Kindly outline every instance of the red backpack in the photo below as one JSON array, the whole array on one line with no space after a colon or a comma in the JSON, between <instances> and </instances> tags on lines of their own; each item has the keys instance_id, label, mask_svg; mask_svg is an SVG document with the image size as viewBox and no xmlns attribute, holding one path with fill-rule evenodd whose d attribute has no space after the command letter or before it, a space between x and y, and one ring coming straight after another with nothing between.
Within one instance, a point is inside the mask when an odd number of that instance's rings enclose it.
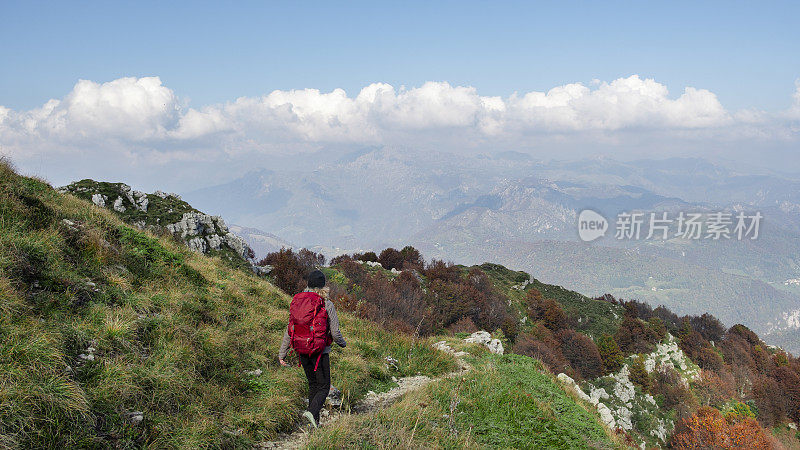
<instances>
[{"instance_id":1,"label":"red backpack","mask_svg":"<svg viewBox=\"0 0 800 450\"><path fill-rule=\"evenodd\" d=\"M288 331L292 348L299 354L309 356L319 354L315 367L316 371L324 349L331 344L332 339L328 332L328 316L323 298L315 292L305 291L294 296L290 305L290 317L288 327Z\"/></svg>"}]
</instances>

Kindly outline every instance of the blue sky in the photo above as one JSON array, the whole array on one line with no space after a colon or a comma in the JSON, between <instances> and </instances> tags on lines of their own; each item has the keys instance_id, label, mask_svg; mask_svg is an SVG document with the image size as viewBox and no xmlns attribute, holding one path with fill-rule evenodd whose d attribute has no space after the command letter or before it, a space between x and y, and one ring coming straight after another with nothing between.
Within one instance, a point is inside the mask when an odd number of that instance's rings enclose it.
<instances>
[{"instance_id":1,"label":"blue sky","mask_svg":"<svg viewBox=\"0 0 800 450\"><path fill-rule=\"evenodd\" d=\"M0 156L10 158L24 171L62 182L82 177L107 178L112 167L122 178L158 186L166 176L182 186L229 179L251 168L266 167L278 158L381 146L461 153L525 152L544 160L603 156L624 159L696 156L800 172L800 26L800 2L471 2L467 1L389 2L15 2L0 0Z\"/></svg>"},{"instance_id":2,"label":"blue sky","mask_svg":"<svg viewBox=\"0 0 800 450\"><path fill-rule=\"evenodd\" d=\"M369 83L384 82L397 86L418 86L429 80L474 87L483 95L507 96L514 92L543 91L570 82L608 81L635 74L664 83L676 97L686 85L713 91L727 109L755 108L768 111L788 108L800 70L800 2L401 2L120 2L4 2L0 3L0 104L15 110L35 108L51 98L62 98L80 78L103 82L127 76L155 76L194 106L229 101L241 96L259 96L277 89L316 88L326 92L341 86L352 96Z\"/></svg>"}]
</instances>

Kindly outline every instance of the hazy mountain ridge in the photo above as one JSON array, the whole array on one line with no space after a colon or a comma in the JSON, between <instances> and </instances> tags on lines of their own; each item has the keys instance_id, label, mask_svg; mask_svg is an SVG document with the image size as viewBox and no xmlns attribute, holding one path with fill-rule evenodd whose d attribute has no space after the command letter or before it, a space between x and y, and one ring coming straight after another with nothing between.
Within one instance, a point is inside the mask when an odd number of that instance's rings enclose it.
<instances>
[{"instance_id":1,"label":"hazy mountain ridge","mask_svg":"<svg viewBox=\"0 0 800 450\"><path fill-rule=\"evenodd\" d=\"M283 248L293 248L294 245L275 235L254 228L244 227L234 224L229 225L230 231L241 237L252 248L255 253L255 260L259 260L271 252L275 252Z\"/></svg>"},{"instance_id":2,"label":"hazy mountain ridge","mask_svg":"<svg viewBox=\"0 0 800 450\"><path fill-rule=\"evenodd\" d=\"M667 304L680 313L712 310L727 323L741 321L764 333L800 303L798 293L785 289L782 281L800 276L800 227L800 190L794 188L800 177L755 169L751 173L692 158L623 162L602 158L569 162L541 161L523 154L474 157L387 147L359 151L338 159L330 157L317 166L309 164L309 170L269 171L256 172L222 186L185 195L200 208L230 217L234 223L271 232L291 242L331 254L410 243L425 251L426 256L477 263L491 259L518 269L527 270L553 282L568 284L592 296L605 292ZM614 217L621 211L707 211L757 210L765 216L758 241L720 242L679 240L639 242L613 240ZM592 207L611 221L608 236L588 248L578 241L575 221L578 210ZM740 298L755 299L766 304L748 306L745 313L736 313ZM226 200L213 203L215 189L225 193ZM541 244L542 240L564 243L548 249ZM683 294L684 286L690 286L696 295ZM556 247L566 254L554 255ZM790 347L800 350L800 341ZM580 258L568 256L576 251Z\"/></svg>"}]
</instances>

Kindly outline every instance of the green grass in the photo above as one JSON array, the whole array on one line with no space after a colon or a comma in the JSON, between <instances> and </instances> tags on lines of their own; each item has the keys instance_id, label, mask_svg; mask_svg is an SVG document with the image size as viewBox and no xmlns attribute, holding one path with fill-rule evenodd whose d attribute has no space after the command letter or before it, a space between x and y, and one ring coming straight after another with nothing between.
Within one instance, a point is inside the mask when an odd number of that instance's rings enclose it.
<instances>
[{"instance_id":1,"label":"green grass","mask_svg":"<svg viewBox=\"0 0 800 450\"><path fill-rule=\"evenodd\" d=\"M581 405L570 395L542 367L538 361L519 355L485 355L469 359L474 368L462 377L446 378L406 395L400 402L384 410L360 416L347 416L313 434L308 448L611 448L617 446L595 416Z\"/></svg>"},{"instance_id":2,"label":"green grass","mask_svg":"<svg viewBox=\"0 0 800 450\"><path fill-rule=\"evenodd\" d=\"M124 212L118 213L127 223L143 222L147 225L166 225L180 221L185 212L198 212L187 203L173 196L160 197L153 194L147 194L148 204L147 211L142 211L136 208L122 193L123 183L100 182L89 179L85 179L80 181L74 182L64 188L65 191L85 200L90 200L94 194L100 194L106 196L106 207L110 207L119 196L123 198L122 204L125 208Z\"/></svg>"},{"instance_id":3,"label":"green grass","mask_svg":"<svg viewBox=\"0 0 800 450\"><path fill-rule=\"evenodd\" d=\"M43 181L19 176L7 166L0 163L0 448L106 448L110 447L205 448L250 448L254 442L274 438L278 432L291 430L302 407L306 384L301 369L280 367L276 356L288 316L289 298L265 280L231 266L221 257L210 257L194 253L170 237L161 237L129 227L115 214L76 197L58 193ZM343 391L346 407L359 400L371 388L399 376L421 373L433 375L453 370L454 358L432 349L427 341L416 340L344 314L340 315L348 348L332 352L333 384ZM145 418L139 425L130 422L129 415L140 410ZM383 359L388 355L398 360L397 368L388 369ZM245 374L255 368L263 371L258 377Z\"/></svg>"},{"instance_id":4,"label":"green grass","mask_svg":"<svg viewBox=\"0 0 800 450\"><path fill-rule=\"evenodd\" d=\"M499 264L485 263L478 267L488 275L496 288L512 299L512 306L517 308L519 313L524 314L523 302L527 293L530 289L538 289L544 297L556 300L561 306L567 315L577 320L576 329L595 339L605 333L613 335L621 322L623 311L623 307L605 302L592 299L574 291L569 290L560 286L543 283L523 271L513 271ZM524 285L524 289L519 289Z\"/></svg>"},{"instance_id":5,"label":"green grass","mask_svg":"<svg viewBox=\"0 0 800 450\"><path fill-rule=\"evenodd\" d=\"M605 333L613 335L619 327L624 311L623 307L599 300L595 300L578 293L559 286L546 284L534 279L525 289L539 289L545 298L552 298L559 302L567 316L574 318L578 321L577 330L585 333L594 339Z\"/></svg>"}]
</instances>

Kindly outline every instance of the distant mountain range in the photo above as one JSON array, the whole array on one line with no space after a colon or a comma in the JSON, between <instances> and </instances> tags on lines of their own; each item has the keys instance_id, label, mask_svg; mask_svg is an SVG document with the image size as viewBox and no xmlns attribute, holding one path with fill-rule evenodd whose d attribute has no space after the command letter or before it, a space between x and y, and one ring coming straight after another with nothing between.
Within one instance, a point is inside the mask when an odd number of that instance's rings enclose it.
<instances>
[{"instance_id":1,"label":"distant mountain range","mask_svg":"<svg viewBox=\"0 0 800 450\"><path fill-rule=\"evenodd\" d=\"M800 288L784 283L800 274L800 176L684 158L622 162L603 158L567 162L541 161L523 153L503 152L493 156L469 156L394 148L366 149L309 165L307 170L255 170L225 184L184 194L190 204L252 230L238 231L259 254L292 243L332 254L410 244L422 249L426 257L448 259L465 265L493 261L530 273L547 282L571 286L588 295L607 293L666 305L679 313L712 312L729 325L740 321L798 353L800 340L793 314L800 308ZM618 241L610 234L590 245L577 239L576 214L586 207L601 213L611 221L623 211L664 212L760 211L764 217L759 240L694 241L682 239L643 241Z\"/></svg>"},{"instance_id":2,"label":"distant mountain range","mask_svg":"<svg viewBox=\"0 0 800 450\"><path fill-rule=\"evenodd\" d=\"M233 224L228 227L231 232L245 240L255 253L255 260L259 261L269 253L277 251L283 248L292 248L295 246L290 243L273 234L264 232L254 228L244 227Z\"/></svg>"}]
</instances>

